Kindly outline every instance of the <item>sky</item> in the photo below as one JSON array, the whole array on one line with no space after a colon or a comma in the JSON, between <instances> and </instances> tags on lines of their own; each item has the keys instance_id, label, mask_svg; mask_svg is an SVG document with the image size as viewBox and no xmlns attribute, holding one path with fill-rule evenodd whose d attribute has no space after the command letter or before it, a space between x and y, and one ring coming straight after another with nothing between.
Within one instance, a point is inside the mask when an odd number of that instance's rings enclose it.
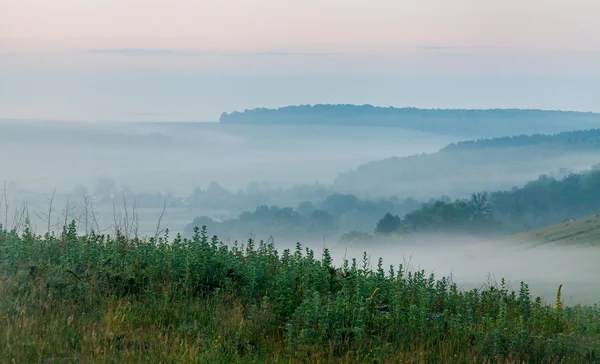
<instances>
[{"instance_id":1,"label":"sky","mask_svg":"<svg viewBox=\"0 0 600 364\"><path fill-rule=\"evenodd\" d=\"M483 108L508 107L600 111L600 66L600 36L594 24L600 14L600 2L596 0L303 0L1 0L0 5L0 118L22 118L97 121L216 121L222 112L298 104L345 103L434 108Z\"/></svg>"}]
</instances>

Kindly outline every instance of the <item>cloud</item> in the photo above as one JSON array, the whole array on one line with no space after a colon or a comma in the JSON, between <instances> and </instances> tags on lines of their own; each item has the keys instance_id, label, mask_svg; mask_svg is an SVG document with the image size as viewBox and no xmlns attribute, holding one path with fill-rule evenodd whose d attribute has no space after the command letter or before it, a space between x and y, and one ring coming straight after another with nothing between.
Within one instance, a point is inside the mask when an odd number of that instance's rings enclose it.
<instances>
[{"instance_id":1,"label":"cloud","mask_svg":"<svg viewBox=\"0 0 600 364\"><path fill-rule=\"evenodd\" d=\"M206 54L205 53L195 52L190 52L167 49L155 49L133 48L118 48L116 49L97 49L87 50L88 53L101 54L123 55L132 56L149 56L172 55L193 56Z\"/></svg>"},{"instance_id":2,"label":"cloud","mask_svg":"<svg viewBox=\"0 0 600 364\"><path fill-rule=\"evenodd\" d=\"M421 45L416 47L420 49L433 50L447 50L455 48L453 47L446 46L430 45Z\"/></svg>"},{"instance_id":3,"label":"cloud","mask_svg":"<svg viewBox=\"0 0 600 364\"><path fill-rule=\"evenodd\" d=\"M441 53L440 56L447 57L469 57L473 55L470 53Z\"/></svg>"},{"instance_id":4,"label":"cloud","mask_svg":"<svg viewBox=\"0 0 600 364\"><path fill-rule=\"evenodd\" d=\"M434 51L435 55L443 57L468 57L472 55L470 51L466 51L466 49L459 47L444 46L432 45L420 45L415 48L427 51Z\"/></svg>"},{"instance_id":5,"label":"cloud","mask_svg":"<svg viewBox=\"0 0 600 364\"><path fill-rule=\"evenodd\" d=\"M135 48L118 48L114 49L97 49L85 50L88 53L114 55L137 56L161 56L165 55L184 56L190 56L209 55L209 54L225 56L245 56L266 57L309 56L313 57L324 56L342 55L342 53L326 53L294 52L276 51L229 53L190 52L168 49L157 49Z\"/></svg>"},{"instance_id":6,"label":"cloud","mask_svg":"<svg viewBox=\"0 0 600 364\"><path fill-rule=\"evenodd\" d=\"M266 52L262 52L252 53L252 55L257 56L312 56L327 56L340 55L343 53L314 53L296 52L292 52L272 51L268 51Z\"/></svg>"},{"instance_id":7,"label":"cloud","mask_svg":"<svg viewBox=\"0 0 600 364\"><path fill-rule=\"evenodd\" d=\"M270 52L262 52L254 53L254 55L259 56L286 56L293 55L296 53L286 52L279 52L274 51Z\"/></svg>"}]
</instances>

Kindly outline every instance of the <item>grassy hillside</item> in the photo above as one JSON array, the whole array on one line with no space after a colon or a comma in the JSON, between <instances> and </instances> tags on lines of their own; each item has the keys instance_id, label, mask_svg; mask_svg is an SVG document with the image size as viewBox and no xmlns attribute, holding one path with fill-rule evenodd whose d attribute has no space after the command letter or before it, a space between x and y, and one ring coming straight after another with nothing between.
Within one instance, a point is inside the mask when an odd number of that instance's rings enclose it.
<instances>
[{"instance_id":1,"label":"grassy hillside","mask_svg":"<svg viewBox=\"0 0 600 364\"><path fill-rule=\"evenodd\" d=\"M600 215L596 214L575 219L570 219L562 223L543 228L517 234L511 236L506 240L518 243L525 243L534 245L543 244L570 245L579 245L596 247L600 247Z\"/></svg>"},{"instance_id":2,"label":"grassy hillside","mask_svg":"<svg viewBox=\"0 0 600 364\"><path fill-rule=\"evenodd\" d=\"M272 244L227 245L198 231L192 240L166 237L152 241L93 235L77 236L74 222L58 236L35 236L26 230L22 235L0 229L0 349L3 361L20 363L41 362L86 363L139 362L141 357L152 362L220 363L287 362L378 363L382 362L437 363L600 362L600 312L596 307L564 307L559 286L555 305L547 305L529 296L529 287L523 283L518 292L509 291L504 284L461 292L451 280L426 275L424 271L406 271L403 266L384 268L380 263L373 269L367 260L347 262L340 268L333 267L327 250L319 260L313 252L298 245L296 249L278 252Z\"/></svg>"}]
</instances>

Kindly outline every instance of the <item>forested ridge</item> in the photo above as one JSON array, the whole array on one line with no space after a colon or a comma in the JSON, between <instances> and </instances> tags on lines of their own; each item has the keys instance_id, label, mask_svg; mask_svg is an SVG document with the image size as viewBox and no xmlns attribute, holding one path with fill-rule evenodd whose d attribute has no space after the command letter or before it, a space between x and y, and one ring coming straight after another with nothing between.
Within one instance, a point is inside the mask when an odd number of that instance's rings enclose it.
<instances>
[{"instance_id":1,"label":"forested ridge","mask_svg":"<svg viewBox=\"0 0 600 364\"><path fill-rule=\"evenodd\" d=\"M496 138L474 139L452 143L442 148L438 152L400 157L392 157L363 164L352 170L340 173L334 182L334 187L339 191L363 196L380 197L395 195L399 197L426 198L435 198L441 195L449 195L465 197L475 190L502 190L526 183L540 175L567 168L577 171L586 169L600 161L600 128L554 134L543 134L507 136Z\"/></svg>"},{"instance_id":2,"label":"forested ridge","mask_svg":"<svg viewBox=\"0 0 600 364\"><path fill-rule=\"evenodd\" d=\"M600 149L600 129L590 129L588 130L572 131L549 135L540 134L528 135L509 136L486 139L463 141L452 143L441 149L440 151L469 150L488 148L506 148L530 146L535 147L561 148L567 150L571 149L580 150L584 150L588 149L595 150Z\"/></svg>"},{"instance_id":3,"label":"forested ridge","mask_svg":"<svg viewBox=\"0 0 600 364\"><path fill-rule=\"evenodd\" d=\"M317 104L279 107L275 109L259 108L238 112L222 113L218 122L225 124L322 125L352 125L396 127L442 134L468 136L496 136L539 133L550 133L576 129L584 129L600 125L600 114L585 112L529 109L425 109L413 107L385 107L369 105L335 104Z\"/></svg>"}]
</instances>

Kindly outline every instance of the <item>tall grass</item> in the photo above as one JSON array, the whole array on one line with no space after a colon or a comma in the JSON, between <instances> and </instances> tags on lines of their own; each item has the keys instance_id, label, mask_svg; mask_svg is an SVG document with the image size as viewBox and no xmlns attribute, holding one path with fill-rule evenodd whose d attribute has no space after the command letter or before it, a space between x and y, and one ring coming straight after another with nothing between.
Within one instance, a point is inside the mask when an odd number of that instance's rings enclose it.
<instances>
[{"instance_id":1,"label":"tall grass","mask_svg":"<svg viewBox=\"0 0 600 364\"><path fill-rule=\"evenodd\" d=\"M600 311L598 307L562 307L559 290L556 306L545 305L539 298L532 300L527 285L522 283L518 292L508 290L504 282L478 290L462 291L448 279L405 270L402 265L383 268L381 259L373 270L366 259L345 261L342 267L334 267L327 248L318 259L314 252L301 246L279 252L273 244L250 241L228 245L196 228L194 238L169 237L169 231L156 239L129 239L121 235L78 235L74 222L57 235L36 236L26 227L22 234L0 228L0 361L21 363L40 362L161 362L165 363L308 362L394 362L461 363L480 362L583 363L600 362Z\"/></svg>"}]
</instances>

